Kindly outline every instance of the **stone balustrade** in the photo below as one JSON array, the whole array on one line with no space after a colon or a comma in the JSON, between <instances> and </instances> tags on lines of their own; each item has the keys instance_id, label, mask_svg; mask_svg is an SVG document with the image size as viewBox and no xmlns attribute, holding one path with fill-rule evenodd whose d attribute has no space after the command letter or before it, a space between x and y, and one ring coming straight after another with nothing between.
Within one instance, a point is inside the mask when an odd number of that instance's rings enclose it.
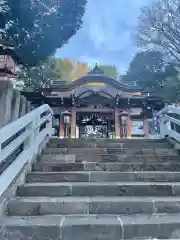
<instances>
[{"instance_id":1,"label":"stone balustrade","mask_svg":"<svg viewBox=\"0 0 180 240\"><path fill-rule=\"evenodd\" d=\"M27 101L25 97L21 95L19 90L18 89L14 89L13 86L12 82L8 80L0 80L0 128L14 121L23 116L27 113L34 109L34 108L29 101Z\"/></svg>"}]
</instances>

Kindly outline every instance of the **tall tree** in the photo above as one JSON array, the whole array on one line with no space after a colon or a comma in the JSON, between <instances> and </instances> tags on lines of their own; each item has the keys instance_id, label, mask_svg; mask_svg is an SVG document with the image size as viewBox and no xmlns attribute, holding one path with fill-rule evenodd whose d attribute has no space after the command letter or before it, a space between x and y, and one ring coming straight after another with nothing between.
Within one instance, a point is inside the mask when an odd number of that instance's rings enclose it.
<instances>
[{"instance_id":1,"label":"tall tree","mask_svg":"<svg viewBox=\"0 0 180 240\"><path fill-rule=\"evenodd\" d=\"M53 57L49 57L47 61L46 60L43 64L33 67L29 67L22 69L22 70L19 75L19 80L24 81L26 90L28 89L31 90L37 89L43 87L41 86L45 86L49 87L50 86L52 81L56 81L56 83L61 84L65 84L70 81L72 81L87 74L88 70L88 64L86 63L82 63L77 61L77 65L73 63L75 62L68 59L62 59Z\"/></svg>"},{"instance_id":2,"label":"tall tree","mask_svg":"<svg viewBox=\"0 0 180 240\"><path fill-rule=\"evenodd\" d=\"M60 1L52 0L53 1L45 0L4 0L6 7L6 12L4 9L3 13L0 13L0 29L4 30L3 38L13 41L15 45L15 49L17 52L21 52L21 59L23 64L32 66L38 64L42 61L46 60L46 58L54 53L56 49L62 47L76 32L80 28L82 24L82 17L84 13L87 0L58 0Z\"/></svg>"},{"instance_id":3,"label":"tall tree","mask_svg":"<svg viewBox=\"0 0 180 240\"><path fill-rule=\"evenodd\" d=\"M143 87L148 87L153 88L158 84L160 84L165 77L165 67L162 54L160 52L154 51L147 51L143 52L140 52L136 54L134 58L131 62L126 76L125 78L129 81L134 81L136 82Z\"/></svg>"},{"instance_id":4,"label":"tall tree","mask_svg":"<svg viewBox=\"0 0 180 240\"><path fill-rule=\"evenodd\" d=\"M73 66L72 70L70 74L70 79L73 81L78 79L79 78L88 74L88 63L86 62L74 61L72 62Z\"/></svg>"},{"instance_id":5,"label":"tall tree","mask_svg":"<svg viewBox=\"0 0 180 240\"><path fill-rule=\"evenodd\" d=\"M77 61L70 60L66 58L62 59L60 58L56 58L55 60L56 70L60 72L61 74L61 79L67 81L71 81L76 80L76 79L85 75L88 73L88 63L81 62Z\"/></svg>"},{"instance_id":6,"label":"tall tree","mask_svg":"<svg viewBox=\"0 0 180 240\"><path fill-rule=\"evenodd\" d=\"M48 60L41 65L39 65L35 67L28 67L23 69L19 74L19 80L24 82L25 91L26 90L31 91L35 91L40 89L38 88L46 87L50 87L53 81L61 81L61 74L59 68L57 68L56 63L57 62L55 58L51 57L52 58L48 58Z\"/></svg>"},{"instance_id":7,"label":"tall tree","mask_svg":"<svg viewBox=\"0 0 180 240\"><path fill-rule=\"evenodd\" d=\"M139 22L137 30L137 41L140 46L144 46L151 49L157 49L165 53L166 53L166 59L168 62L170 61L177 66L180 67L180 16L179 12L180 6L180 0L153 0L151 4L142 8L141 13L139 18Z\"/></svg>"},{"instance_id":8,"label":"tall tree","mask_svg":"<svg viewBox=\"0 0 180 240\"><path fill-rule=\"evenodd\" d=\"M73 68L72 62L68 59L64 58L66 59L62 59L58 58L57 60L56 58L56 69L58 69L61 73L62 80L69 81L71 81L70 76L70 74Z\"/></svg>"},{"instance_id":9,"label":"tall tree","mask_svg":"<svg viewBox=\"0 0 180 240\"><path fill-rule=\"evenodd\" d=\"M8 10L9 12L9 9L6 2L4 0L0 0L0 36L4 33L5 29L6 19L5 15L6 17Z\"/></svg>"},{"instance_id":10,"label":"tall tree","mask_svg":"<svg viewBox=\"0 0 180 240\"><path fill-rule=\"evenodd\" d=\"M136 55L130 64L127 74L124 78L124 82L134 82L134 81L145 90L148 91L154 91L166 101L170 102L174 102L177 97L179 93L180 87L180 83L179 76L178 72L173 65L168 64L163 61L163 56L160 52L154 51L148 51L144 52L141 52L136 54Z\"/></svg>"},{"instance_id":11,"label":"tall tree","mask_svg":"<svg viewBox=\"0 0 180 240\"><path fill-rule=\"evenodd\" d=\"M160 89L159 93L162 98L169 103L178 103L179 105L180 101L180 77L177 73L176 75L174 75L167 77L166 82L166 83L163 88Z\"/></svg>"},{"instance_id":12,"label":"tall tree","mask_svg":"<svg viewBox=\"0 0 180 240\"><path fill-rule=\"evenodd\" d=\"M99 68L104 71L105 75L109 76L115 79L117 79L117 70L116 66L112 65L100 65Z\"/></svg>"}]
</instances>

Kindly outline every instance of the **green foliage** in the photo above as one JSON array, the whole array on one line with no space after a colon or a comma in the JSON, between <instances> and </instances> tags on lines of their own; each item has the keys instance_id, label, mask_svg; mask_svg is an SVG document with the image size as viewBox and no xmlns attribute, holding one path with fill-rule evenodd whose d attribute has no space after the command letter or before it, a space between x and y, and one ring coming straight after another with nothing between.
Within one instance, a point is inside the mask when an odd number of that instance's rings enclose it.
<instances>
[{"instance_id":1,"label":"green foliage","mask_svg":"<svg viewBox=\"0 0 180 240\"><path fill-rule=\"evenodd\" d=\"M174 75L178 74L177 73L176 69L171 65L170 64L166 64L163 59L163 55L159 52L155 51L144 51L146 52L141 52L137 53L133 60L131 62L126 76L124 77L128 80L136 81L139 85L143 87L154 88L162 83L168 77Z\"/></svg>"},{"instance_id":2,"label":"green foliage","mask_svg":"<svg viewBox=\"0 0 180 240\"><path fill-rule=\"evenodd\" d=\"M73 68L71 61L70 61L67 59L56 59L56 70L60 71L62 80L67 81L71 81L70 76L70 74Z\"/></svg>"},{"instance_id":3,"label":"green foliage","mask_svg":"<svg viewBox=\"0 0 180 240\"><path fill-rule=\"evenodd\" d=\"M117 78L117 70L115 66L114 65L110 66L112 65L99 65L98 67L102 70L103 70L105 75L109 76L115 79Z\"/></svg>"},{"instance_id":4,"label":"green foliage","mask_svg":"<svg viewBox=\"0 0 180 240\"><path fill-rule=\"evenodd\" d=\"M140 47L144 47L147 49L151 49L152 52L157 49L163 54L161 59L163 59L162 64L162 71L161 68L161 60L159 65L155 58L154 61L156 66L160 66L159 71L156 71L155 74L151 71L138 72L142 80L145 79L144 83L147 82L147 84L153 86L157 93L166 101L173 103L177 101L180 102L180 79L178 70L180 67L180 16L179 12L180 8L180 0L154 0L149 2L146 6L141 9L141 13L139 19L136 35L137 39L137 43ZM153 84L159 81L160 82L164 82L163 88L160 88L158 84ZM147 67L149 63L147 61L146 66ZM143 82L141 80L141 85Z\"/></svg>"},{"instance_id":5,"label":"green foliage","mask_svg":"<svg viewBox=\"0 0 180 240\"><path fill-rule=\"evenodd\" d=\"M155 51L147 51L145 52L141 52L136 54L136 55L130 64L130 66L126 76L124 77L124 81L136 81L140 87L141 86L145 90L150 91L154 91L166 101L171 102L172 102L176 101L178 93L180 89L180 79L178 75L178 71L172 65L164 63L163 59L163 55L159 52Z\"/></svg>"},{"instance_id":6,"label":"green foliage","mask_svg":"<svg viewBox=\"0 0 180 240\"><path fill-rule=\"evenodd\" d=\"M172 76L167 78L164 87L160 90L160 94L162 98L166 101L170 103L173 103L180 102L180 76L178 75L174 76Z\"/></svg>"},{"instance_id":7,"label":"green foliage","mask_svg":"<svg viewBox=\"0 0 180 240\"><path fill-rule=\"evenodd\" d=\"M148 87L152 88L163 80L165 76L164 75L164 63L161 52L149 51L145 51L147 52L141 52L137 53L132 61L131 60L130 66L128 70L126 78L128 81L133 80L131 81L136 81L139 85L143 87L143 88Z\"/></svg>"},{"instance_id":8,"label":"green foliage","mask_svg":"<svg viewBox=\"0 0 180 240\"><path fill-rule=\"evenodd\" d=\"M43 87L50 87L51 83L55 80L57 81L61 81L61 74L59 70L56 66L56 59L54 58L49 58L44 64L36 67L29 67L20 72L19 76L19 80L23 80L24 82L26 92L27 91L35 91Z\"/></svg>"},{"instance_id":9,"label":"green foliage","mask_svg":"<svg viewBox=\"0 0 180 240\"><path fill-rule=\"evenodd\" d=\"M3 38L14 41L15 46L15 50L21 53L21 60L23 65L30 66L34 66L45 60L57 50L55 49L62 47L76 32L80 28L82 24L82 17L84 13L86 4L86 0L63 0L58 1L52 0L53 1L45 0L4 0L7 5L8 11L4 11L4 13L0 15L0 28L4 30Z\"/></svg>"}]
</instances>

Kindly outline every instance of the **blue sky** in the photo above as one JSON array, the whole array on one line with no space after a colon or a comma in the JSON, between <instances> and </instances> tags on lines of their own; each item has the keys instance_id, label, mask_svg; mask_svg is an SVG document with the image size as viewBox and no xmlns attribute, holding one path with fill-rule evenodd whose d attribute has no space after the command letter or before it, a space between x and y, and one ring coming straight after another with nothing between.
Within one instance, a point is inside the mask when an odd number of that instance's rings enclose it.
<instances>
[{"instance_id":1,"label":"blue sky","mask_svg":"<svg viewBox=\"0 0 180 240\"><path fill-rule=\"evenodd\" d=\"M136 51L136 47L133 39L132 38L132 33L134 30L137 23L137 18L139 14L140 8L145 5L148 0L88 0L87 10L84 17L83 26L77 33L77 34L70 39L70 41L59 50L57 52L57 57L67 57L71 59L76 59L82 61L87 61L90 66L96 63L107 64L112 64L116 65L120 72L126 71L129 63L133 57Z\"/></svg>"}]
</instances>

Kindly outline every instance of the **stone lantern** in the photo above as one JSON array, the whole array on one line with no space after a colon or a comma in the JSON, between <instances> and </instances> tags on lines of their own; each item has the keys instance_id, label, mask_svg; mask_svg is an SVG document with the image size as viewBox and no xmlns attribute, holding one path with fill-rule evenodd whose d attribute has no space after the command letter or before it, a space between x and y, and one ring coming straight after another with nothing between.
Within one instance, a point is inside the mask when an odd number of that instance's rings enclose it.
<instances>
[{"instance_id":1,"label":"stone lantern","mask_svg":"<svg viewBox=\"0 0 180 240\"><path fill-rule=\"evenodd\" d=\"M126 121L128 120L128 117L129 113L125 111L124 111L120 113L121 119L121 120L123 124L127 122Z\"/></svg>"},{"instance_id":2,"label":"stone lantern","mask_svg":"<svg viewBox=\"0 0 180 240\"><path fill-rule=\"evenodd\" d=\"M121 131L122 137L127 137L127 124L129 113L125 111L124 111L120 113L121 121Z\"/></svg>"},{"instance_id":3,"label":"stone lantern","mask_svg":"<svg viewBox=\"0 0 180 240\"><path fill-rule=\"evenodd\" d=\"M63 118L63 122L65 126L65 138L68 138L69 136L68 131L71 123L71 119L72 113L66 110L67 111L65 111L61 113L61 117Z\"/></svg>"}]
</instances>

